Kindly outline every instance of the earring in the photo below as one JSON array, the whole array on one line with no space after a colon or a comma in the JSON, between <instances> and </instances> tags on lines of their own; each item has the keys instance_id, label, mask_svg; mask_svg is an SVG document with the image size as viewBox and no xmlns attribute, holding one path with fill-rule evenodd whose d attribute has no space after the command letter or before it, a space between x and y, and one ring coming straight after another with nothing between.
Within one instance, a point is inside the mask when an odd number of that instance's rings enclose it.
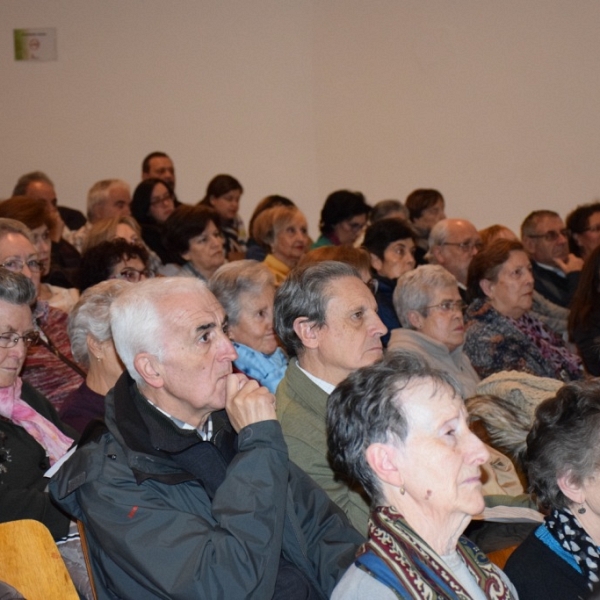
<instances>
[{"instance_id":1,"label":"earring","mask_svg":"<svg viewBox=\"0 0 600 600\"><path fill-rule=\"evenodd\" d=\"M578 514L585 514L586 512L586 507L585 509L583 502L578 509L578 511L577 509Z\"/></svg>"},{"instance_id":2,"label":"earring","mask_svg":"<svg viewBox=\"0 0 600 600\"><path fill-rule=\"evenodd\" d=\"M404 495L406 490L405 489L404 485L401 485L399 490L402 496L403 495Z\"/></svg>"}]
</instances>

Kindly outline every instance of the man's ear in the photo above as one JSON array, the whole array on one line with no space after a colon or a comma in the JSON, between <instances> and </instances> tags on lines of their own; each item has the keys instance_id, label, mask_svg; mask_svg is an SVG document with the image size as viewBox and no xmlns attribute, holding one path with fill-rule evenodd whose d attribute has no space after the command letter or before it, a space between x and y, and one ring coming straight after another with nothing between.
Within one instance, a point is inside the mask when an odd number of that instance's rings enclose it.
<instances>
[{"instance_id":1,"label":"man's ear","mask_svg":"<svg viewBox=\"0 0 600 600\"><path fill-rule=\"evenodd\" d=\"M407 314L407 317L412 327L416 330L420 330L423 324L424 318L419 312L414 310L410 310Z\"/></svg>"},{"instance_id":2,"label":"man's ear","mask_svg":"<svg viewBox=\"0 0 600 600\"><path fill-rule=\"evenodd\" d=\"M582 504L585 500L585 494L582 485L574 481L571 469L557 478L557 484L562 493L574 503L577 504Z\"/></svg>"},{"instance_id":3,"label":"man's ear","mask_svg":"<svg viewBox=\"0 0 600 600\"><path fill-rule=\"evenodd\" d=\"M443 250L442 246L433 246L430 250L430 252L434 259L436 263L442 266L446 265L445 264Z\"/></svg>"},{"instance_id":4,"label":"man's ear","mask_svg":"<svg viewBox=\"0 0 600 600\"><path fill-rule=\"evenodd\" d=\"M305 348L313 349L318 347L318 328L314 321L310 321L305 317L297 317L293 323L293 329Z\"/></svg>"},{"instance_id":5,"label":"man's ear","mask_svg":"<svg viewBox=\"0 0 600 600\"><path fill-rule=\"evenodd\" d=\"M370 257L370 260L372 268L378 273L383 269L383 263L382 259L375 254L371 253L369 253Z\"/></svg>"},{"instance_id":6,"label":"man's ear","mask_svg":"<svg viewBox=\"0 0 600 600\"><path fill-rule=\"evenodd\" d=\"M402 487L405 483L404 478L398 467L397 454L397 450L393 445L386 443L373 443L365 450L365 457L369 465L378 479L394 487Z\"/></svg>"},{"instance_id":7,"label":"man's ear","mask_svg":"<svg viewBox=\"0 0 600 600\"><path fill-rule=\"evenodd\" d=\"M164 381L161 373L160 364L154 355L147 353L140 353L134 357L134 366L139 375L141 376L147 385L156 389L163 387Z\"/></svg>"},{"instance_id":8,"label":"man's ear","mask_svg":"<svg viewBox=\"0 0 600 600\"><path fill-rule=\"evenodd\" d=\"M521 241L525 250L527 254L532 255L535 253L536 240L535 239L525 235L526 236L523 236Z\"/></svg>"}]
</instances>

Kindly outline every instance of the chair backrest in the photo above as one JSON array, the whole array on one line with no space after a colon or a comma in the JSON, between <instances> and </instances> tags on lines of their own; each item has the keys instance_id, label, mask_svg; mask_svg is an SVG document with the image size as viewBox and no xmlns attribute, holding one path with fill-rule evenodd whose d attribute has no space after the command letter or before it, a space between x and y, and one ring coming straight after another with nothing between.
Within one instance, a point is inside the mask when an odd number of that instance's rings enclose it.
<instances>
[{"instance_id":1,"label":"chair backrest","mask_svg":"<svg viewBox=\"0 0 600 600\"><path fill-rule=\"evenodd\" d=\"M504 569L506 563L513 552L517 549L518 545L514 545L509 547L494 551L488 553L487 556L490 561L501 569Z\"/></svg>"},{"instance_id":2,"label":"chair backrest","mask_svg":"<svg viewBox=\"0 0 600 600\"><path fill-rule=\"evenodd\" d=\"M42 523L32 520L21 520L0 524L0 580L10 584L29 600L80 600L78 595L58 549L49 531Z\"/></svg>"}]
</instances>

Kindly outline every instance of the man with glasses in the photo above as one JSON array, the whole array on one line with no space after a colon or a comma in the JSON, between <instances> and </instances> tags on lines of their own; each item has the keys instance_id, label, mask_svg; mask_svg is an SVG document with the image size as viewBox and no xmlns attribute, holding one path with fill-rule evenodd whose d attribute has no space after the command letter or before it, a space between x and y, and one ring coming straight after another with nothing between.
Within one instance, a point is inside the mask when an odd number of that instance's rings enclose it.
<instances>
[{"instance_id":1,"label":"man with glasses","mask_svg":"<svg viewBox=\"0 0 600 600\"><path fill-rule=\"evenodd\" d=\"M568 238L569 234L562 219L556 212L548 210L539 210L531 213L526 217L521 226L521 237L523 245L531 260L534 279L534 289L551 302L562 307L568 308L579 281L580 272L583 265L583 260L573 254L569 253Z\"/></svg>"},{"instance_id":2,"label":"man with glasses","mask_svg":"<svg viewBox=\"0 0 600 600\"><path fill-rule=\"evenodd\" d=\"M482 248L482 243L478 232L472 222L462 219L443 219L433 226L429 239L429 250L426 257L430 264L436 264L442 266L456 278L461 298L466 301L466 292L468 268L472 259Z\"/></svg>"}]
</instances>

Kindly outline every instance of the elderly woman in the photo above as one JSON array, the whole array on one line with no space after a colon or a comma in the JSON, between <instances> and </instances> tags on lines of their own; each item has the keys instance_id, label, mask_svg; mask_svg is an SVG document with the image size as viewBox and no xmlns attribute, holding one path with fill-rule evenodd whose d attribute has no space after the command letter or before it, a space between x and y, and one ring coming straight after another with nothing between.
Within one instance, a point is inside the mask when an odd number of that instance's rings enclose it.
<instances>
[{"instance_id":1,"label":"elderly woman","mask_svg":"<svg viewBox=\"0 0 600 600\"><path fill-rule=\"evenodd\" d=\"M103 242L91 248L83 255L78 278L81 292L103 281L111 279L122 279L134 283L153 276L153 272L149 268L149 254L143 246L130 243L123 239L118 238L111 241Z\"/></svg>"},{"instance_id":2,"label":"elderly woman","mask_svg":"<svg viewBox=\"0 0 600 600\"><path fill-rule=\"evenodd\" d=\"M264 263L274 275L276 287L280 285L285 279L292 268L296 266L301 258L307 251L309 242L307 221L302 212L294 206L277 206L266 210L257 217L253 224L253 231L256 241L269 247L270 251L264 259Z\"/></svg>"},{"instance_id":3,"label":"elderly woman","mask_svg":"<svg viewBox=\"0 0 600 600\"><path fill-rule=\"evenodd\" d=\"M130 283L119 279L112 279L98 284L86 290L69 316L68 331L74 358L87 369L87 377L80 387L67 398L60 412L60 417L62 421L82 433L89 422L96 418L104 419L104 397L114 385L123 371L123 366L116 352L111 335L109 313L112 302Z\"/></svg>"},{"instance_id":4,"label":"elderly woman","mask_svg":"<svg viewBox=\"0 0 600 600\"><path fill-rule=\"evenodd\" d=\"M569 238L569 248L571 252L584 259L587 259L593 250L600 245L600 202L593 203L579 206L570 213L566 219L566 226L570 233Z\"/></svg>"},{"instance_id":5,"label":"elderly woman","mask_svg":"<svg viewBox=\"0 0 600 600\"><path fill-rule=\"evenodd\" d=\"M181 271L176 275L196 277L206 282L225 261L224 246L224 241L220 226L220 221L216 211L202 205L191 206L181 205L170 215L165 224L165 233L164 238L166 249L182 264Z\"/></svg>"},{"instance_id":6,"label":"elderly woman","mask_svg":"<svg viewBox=\"0 0 600 600\"><path fill-rule=\"evenodd\" d=\"M562 338L529 312L532 304L534 282L529 258L519 241L500 239L493 242L474 257L469 265L468 276L468 292L472 302L466 313L466 333L464 350L480 377L484 378L496 372L507 370L523 371L538 376L555 378L566 382L582 378L581 360L569 350Z\"/></svg>"},{"instance_id":7,"label":"elderly woman","mask_svg":"<svg viewBox=\"0 0 600 600\"><path fill-rule=\"evenodd\" d=\"M367 203L362 193L345 190L340 190L330 194L326 200L321 211L320 226L321 235L317 241L312 244L312 248L331 245L353 245L359 237L367 223L371 208Z\"/></svg>"},{"instance_id":8,"label":"elderly woman","mask_svg":"<svg viewBox=\"0 0 600 600\"><path fill-rule=\"evenodd\" d=\"M408 223L398 218L391 217L378 220L370 225L365 232L363 244L370 254L371 265L376 285L375 297L377 301L379 316L388 329L388 333L382 337L382 344L387 347L392 330L399 328L400 324L393 302L393 294L398 278L415 267L415 252L414 231Z\"/></svg>"},{"instance_id":9,"label":"elderly woman","mask_svg":"<svg viewBox=\"0 0 600 600\"><path fill-rule=\"evenodd\" d=\"M23 274L0 268L0 493L0 523L21 519L35 519L45 524L56 540L65 536L69 529L69 520L51 501L46 489L48 480L43 477L49 467L62 457L72 444L76 434L62 424L50 403L33 387L19 377L29 347L36 342L37 334L34 327L30 305L35 302L36 292L33 282Z\"/></svg>"},{"instance_id":10,"label":"elderly woman","mask_svg":"<svg viewBox=\"0 0 600 600\"><path fill-rule=\"evenodd\" d=\"M249 238L247 244L246 258L261 261L265 259L270 249L264 242L260 242L255 239L254 228L254 223L260 214L269 209L278 206L287 206L291 207L295 206L293 201L285 197L278 195L271 195L262 199L256 206L250 219L248 228Z\"/></svg>"},{"instance_id":11,"label":"elderly woman","mask_svg":"<svg viewBox=\"0 0 600 600\"><path fill-rule=\"evenodd\" d=\"M274 393L286 370L288 361L284 353L278 346L278 341L273 326L273 310L275 290L274 277L264 264L249 260L233 261L220 268L210 280L209 287L224 308L229 320L229 334L239 355L233 363L238 370L255 379Z\"/></svg>"},{"instance_id":12,"label":"elderly woman","mask_svg":"<svg viewBox=\"0 0 600 600\"><path fill-rule=\"evenodd\" d=\"M458 382L462 398L466 398L476 393L476 387L480 380L469 359L463 351L464 337L463 304L455 277L442 267L437 265L424 265L403 275L398 281L394 294L394 305L403 328L394 330L388 346L388 350L399 349L411 351L423 356L433 367L447 372Z\"/></svg>"},{"instance_id":13,"label":"elderly woman","mask_svg":"<svg viewBox=\"0 0 600 600\"><path fill-rule=\"evenodd\" d=\"M590 380L585 382L576 382L563 386L556 394L539 405L536 411L534 424L527 438L527 448L525 460L530 487L540 504L548 513L544 523L527 538L511 556L505 569L517 589L520 600L562 600L588 597L592 589L600 580L600 441L600 380Z\"/></svg>"},{"instance_id":14,"label":"elderly woman","mask_svg":"<svg viewBox=\"0 0 600 600\"><path fill-rule=\"evenodd\" d=\"M243 193L243 187L237 179L230 175L221 174L214 177L208 184L205 197L198 203L214 209L219 216L225 240L225 253L228 260L238 260L245 257L246 247L246 234L243 221L239 214L239 206L241 197Z\"/></svg>"},{"instance_id":15,"label":"elderly woman","mask_svg":"<svg viewBox=\"0 0 600 600\"><path fill-rule=\"evenodd\" d=\"M334 390L329 399L327 409L328 447L333 467L342 476L361 485L372 501L368 542L361 547L356 560L338 584L332 595L333 600L415 598L509 599L518 598L507 579L472 542L461 535L473 517L484 509L480 468L489 456L484 445L468 428L466 409L450 378L445 372L432 369L420 358L409 353L395 352L389 354L379 363L356 370Z\"/></svg>"}]
</instances>

